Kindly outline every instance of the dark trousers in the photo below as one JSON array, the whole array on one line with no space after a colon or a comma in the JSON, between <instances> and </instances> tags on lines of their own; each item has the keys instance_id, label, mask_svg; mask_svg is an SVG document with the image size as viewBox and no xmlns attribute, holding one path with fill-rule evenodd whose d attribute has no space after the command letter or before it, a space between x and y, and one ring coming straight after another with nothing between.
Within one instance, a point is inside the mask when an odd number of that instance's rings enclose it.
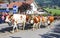
<instances>
[{"instance_id":1,"label":"dark trousers","mask_svg":"<svg viewBox=\"0 0 60 38\"><path fill-rule=\"evenodd\" d=\"M0 18L0 23L2 23L2 18Z\"/></svg>"}]
</instances>

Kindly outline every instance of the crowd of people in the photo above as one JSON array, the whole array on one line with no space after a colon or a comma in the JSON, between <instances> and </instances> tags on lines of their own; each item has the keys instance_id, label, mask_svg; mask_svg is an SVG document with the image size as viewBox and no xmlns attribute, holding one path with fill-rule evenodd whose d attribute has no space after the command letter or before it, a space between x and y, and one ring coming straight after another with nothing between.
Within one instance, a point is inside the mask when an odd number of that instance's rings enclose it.
<instances>
[{"instance_id":1,"label":"crowd of people","mask_svg":"<svg viewBox=\"0 0 60 38\"><path fill-rule=\"evenodd\" d=\"M8 13L3 13L5 12L1 13L0 14L0 24L3 23L5 23L6 15L7 17Z\"/></svg>"}]
</instances>

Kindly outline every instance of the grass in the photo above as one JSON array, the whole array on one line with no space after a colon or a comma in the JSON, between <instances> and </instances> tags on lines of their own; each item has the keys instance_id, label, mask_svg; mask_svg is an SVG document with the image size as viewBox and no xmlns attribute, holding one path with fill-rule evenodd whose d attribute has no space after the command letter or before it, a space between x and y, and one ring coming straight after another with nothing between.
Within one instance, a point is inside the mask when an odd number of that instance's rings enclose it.
<instances>
[{"instance_id":1,"label":"grass","mask_svg":"<svg viewBox=\"0 0 60 38\"><path fill-rule=\"evenodd\" d=\"M57 15L60 15L60 10L59 9L55 9L43 8L49 12L53 12L52 13L53 16L56 12Z\"/></svg>"}]
</instances>

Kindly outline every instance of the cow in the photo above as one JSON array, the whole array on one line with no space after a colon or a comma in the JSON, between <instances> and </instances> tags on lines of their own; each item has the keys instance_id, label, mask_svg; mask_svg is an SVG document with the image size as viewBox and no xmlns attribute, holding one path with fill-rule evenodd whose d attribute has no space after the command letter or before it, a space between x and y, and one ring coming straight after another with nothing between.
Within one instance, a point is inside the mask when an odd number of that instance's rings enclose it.
<instances>
[{"instance_id":1,"label":"cow","mask_svg":"<svg viewBox=\"0 0 60 38\"><path fill-rule=\"evenodd\" d=\"M34 24L33 25L33 29L34 31L34 27L39 28L40 28L41 24L42 25L46 27L54 21L54 17L52 16L47 17L49 16L41 16L37 15L36 17L36 15L32 15L31 18L30 23Z\"/></svg>"},{"instance_id":2,"label":"cow","mask_svg":"<svg viewBox=\"0 0 60 38\"><path fill-rule=\"evenodd\" d=\"M32 15L30 23L34 24L33 25L33 31L35 27L37 30L38 28L40 25L39 26L40 22L40 16L38 16Z\"/></svg>"},{"instance_id":3,"label":"cow","mask_svg":"<svg viewBox=\"0 0 60 38\"><path fill-rule=\"evenodd\" d=\"M50 25L54 20L54 16L48 16L48 25Z\"/></svg>"},{"instance_id":4,"label":"cow","mask_svg":"<svg viewBox=\"0 0 60 38\"><path fill-rule=\"evenodd\" d=\"M42 21L42 25L47 26L48 25L47 20L48 22L48 17L47 16L43 16L41 17Z\"/></svg>"},{"instance_id":5,"label":"cow","mask_svg":"<svg viewBox=\"0 0 60 38\"><path fill-rule=\"evenodd\" d=\"M23 29L24 31L26 20L26 15L20 14L12 14L14 15L10 15L6 16L6 20L5 21L9 23L10 21L12 23L13 29L12 33L14 33L14 28L15 30L15 27L17 32L18 30L17 24L22 23L23 25Z\"/></svg>"}]
</instances>

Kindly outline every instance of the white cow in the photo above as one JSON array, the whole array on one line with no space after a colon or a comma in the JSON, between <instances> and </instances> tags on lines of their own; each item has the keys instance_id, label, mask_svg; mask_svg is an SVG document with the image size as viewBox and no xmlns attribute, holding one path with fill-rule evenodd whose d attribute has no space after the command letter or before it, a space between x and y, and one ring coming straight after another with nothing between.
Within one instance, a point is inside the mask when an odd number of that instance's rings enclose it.
<instances>
[{"instance_id":1,"label":"white cow","mask_svg":"<svg viewBox=\"0 0 60 38\"><path fill-rule=\"evenodd\" d=\"M11 32L14 32L15 27L17 31L18 30L17 25L17 24L22 23L23 25L23 31L25 26L26 20L26 15L20 14L13 14L13 17L12 15L10 19L9 16L7 16L5 21L8 22L12 22L13 27L13 31Z\"/></svg>"}]
</instances>

